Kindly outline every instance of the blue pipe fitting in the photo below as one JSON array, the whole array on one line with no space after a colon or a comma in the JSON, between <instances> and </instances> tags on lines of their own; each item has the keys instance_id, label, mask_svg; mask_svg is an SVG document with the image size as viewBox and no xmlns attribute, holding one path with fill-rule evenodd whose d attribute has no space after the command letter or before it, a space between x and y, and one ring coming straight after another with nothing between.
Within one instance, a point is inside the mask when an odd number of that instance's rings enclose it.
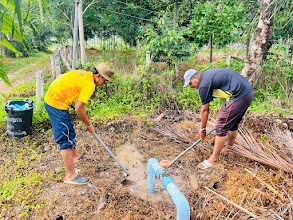
<instances>
[{"instance_id":1,"label":"blue pipe fitting","mask_svg":"<svg viewBox=\"0 0 293 220\"><path fill-rule=\"evenodd\" d=\"M147 184L148 193L150 194L154 194L155 192L155 177L159 178L161 180L163 187L167 190L173 201L176 207L177 211L177 220L189 220L190 218L190 207L187 200L181 191L179 190L174 181L169 175L168 173L169 169L165 167L162 168L159 162L154 158L150 158L148 162L147 171L148 173ZM161 173L163 169L167 169L163 175Z\"/></svg>"},{"instance_id":2,"label":"blue pipe fitting","mask_svg":"<svg viewBox=\"0 0 293 220\"><path fill-rule=\"evenodd\" d=\"M150 194L154 194L155 192L155 177L159 178L162 169L158 161L154 158L150 158L148 162L147 170L148 174L147 179L148 187L147 187L149 195Z\"/></svg>"}]
</instances>

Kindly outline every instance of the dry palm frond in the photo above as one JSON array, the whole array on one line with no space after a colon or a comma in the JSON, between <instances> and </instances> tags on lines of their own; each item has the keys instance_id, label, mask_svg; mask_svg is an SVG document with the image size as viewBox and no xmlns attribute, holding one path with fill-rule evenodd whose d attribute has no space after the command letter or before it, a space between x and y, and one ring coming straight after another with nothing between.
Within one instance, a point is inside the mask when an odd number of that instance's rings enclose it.
<instances>
[{"instance_id":1,"label":"dry palm frond","mask_svg":"<svg viewBox=\"0 0 293 220\"><path fill-rule=\"evenodd\" d=\"M268 143L264 143L257 141L249 130L244 127L240 126L238 131L239 131L236 141L237 144L234 144L233 148L229 148L235 153L245 157L259 162L284 171L288 173L293 173L293 139L290 132L286 130L282 131L275 125L269 135L274 142L275 147ZM195 138L191 137L188 132L183 131L174 125L155 124L151 129L161 134L165 139L172 140L178 143L188 143L190 144L197 140ZM184 112L184 117L198 119L198 116L193 113L188 112ZM208 127L214 127L216 122L214 119L210 119Z\"/></svg>"},{"instance_id":2,"label":"dry palm frond","mask_svg":"<svg viewBox=\"0 0 293 220\"><path fill-rule=\"evenodd\" d=\"M166 139L175 141L177 143L186 143L191 144L197 141L194 137L190 136L190 134L177 127L176 126L175 124L171 125L168 123L160 122L162 123L157 123L152 127L149 129L155 131L160 134L164 137L162 140ZM182 115L183 118L186 118L190 120L194 120L195 122L195 123L199 123L197 122L199 119L199 115L194 113L190 111L184 111ZM208 131L215 126L215 119L210 118L210 122L208 122Z\"/></svg>"},{"instance_id":3,"label":"dry palm frond","mask_svg":"<svg viewBox=\"0 0 293 220\"><path fill-rule=\"evenodd\" d=\"M159 133L169 140L173 140L178 143L191 143L195 141L195 139L194 138L190 136L185 132L173 125L169 126L165 126L160 124L156 124L155 126L150 129L153 130Z\"/></svg>"},{"instance_id":4,"label":"dry palm frond","mask_svg":"<svg viewBox=\"0 0 293 220\"><path fill-rule=\"evenodd\" d=\"M244 212L250 216L254 218L257 218L258 216L251 212L245 209L239 205L235 203L230 200L219 194L207 187L204 188L209 191L210 192L211 192L216 195L220 198L232 205L237 208Z\"/></svg>"},{"instance_id":5,"label":"dry palm frond","mask_svg":"<svg viewBox=\"0 0 293 220\"><path fill-rule=\"evenodd\" d=\"M254 178L258 180L261 184L265 186L272 192L279 197L279 200L280 198L283 203L285 200L284 194L276 190L274 187L267 183L255 174L250 171L251 170L246 169L245 170L253 176L254 176Z\"/></svg>"},{"instance_id":6,"label":"dry palm frond","mask_svg":"<svg viewBox=\"0 0 293 220\"><path fill-rule=\"evenodd\" d=\"M287 147L286 149L289 151L288 154L291 154L287 156L289 156L291 155L291 159L293 159L293 140L291 132L288 130L283 130L285 131L280 130L276 125L273 130L273 131L270 132L269 135L271 138L271 139L275 140L276 143L281 143Z\"/></svg>"},{"instance_id":7,"label":"dry palm frond","mask_svg":"<svg viewBox=\"0 0 293 220\"><path fill-rule=\"evenodd\" d=\"M236 153L243 156L262 163L282 170L288 173L293 173L293 169L292 152L292 145L287 145L287 149L283 146L282 152L281 150L269 144L265 145L261 143L257 143L252 134L248 130L243 127L239 127L239 134L237 137L237 144L235 144L231 150ZM292 138L286 142L293 141ZM276 133L281 134L278 130Z\"/></svg>"}]
</instances>

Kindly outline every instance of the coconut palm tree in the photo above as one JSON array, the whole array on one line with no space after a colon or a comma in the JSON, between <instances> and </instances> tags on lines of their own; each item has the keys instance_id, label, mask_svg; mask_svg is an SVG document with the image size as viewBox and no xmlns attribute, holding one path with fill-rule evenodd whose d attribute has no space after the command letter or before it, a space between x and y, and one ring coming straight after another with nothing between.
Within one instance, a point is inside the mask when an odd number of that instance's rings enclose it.
<instances>
[{"instance_id":1,"label":"coconut palm tree","mask_svg":"<svg viewBox=\"0 0 293 220\"><path fill-rule=\"evenodd\" d=\"M250 43L250 49L246 59L244 67L241 74L247 78L252 83L256 75L256 71L260 65L263 56L267 46L268 41L273 29L275 15L282 10L287 10L289 16L292 11L293 4L291 0L285 0L281 1L277 0L262 0L259 18L257 26L253 34L253 37ZM292 19L292 17L288 16L288 19Z\"/></svg>"}]
</instances>

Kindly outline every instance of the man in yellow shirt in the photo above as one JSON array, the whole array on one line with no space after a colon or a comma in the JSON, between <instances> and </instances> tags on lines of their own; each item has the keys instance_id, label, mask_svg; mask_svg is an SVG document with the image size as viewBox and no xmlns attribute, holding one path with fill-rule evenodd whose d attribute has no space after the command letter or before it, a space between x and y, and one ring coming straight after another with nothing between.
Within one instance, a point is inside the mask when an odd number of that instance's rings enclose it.
<instances>
[{"instance_id":1,"label":"man in yellow shirt","mask_svg":"<svg viewBox=\"0 0 293 220\"><path fill-rule=\"evenodd\" d=\"M101 86L108 81L112 81L111 78L114 73L112 69L105 64L98 64L92 72L83 70L73 70L63 74L51 83L44 99L45 103L44 104L50 118L51 123L54 135L54 140L60 147L61 153L65 167L66 175L64 178L64 183L75 184L87 184L91 180L76 173L74 167L73 163L82 157L76 148L76 141L75 139L76 135L68 109L73 106L78 117L86 126L88 131L93 134L95 131L94 127L90 121L84 109L90 98L94 92L96 86Z\"/></svg>"}]
</instances>

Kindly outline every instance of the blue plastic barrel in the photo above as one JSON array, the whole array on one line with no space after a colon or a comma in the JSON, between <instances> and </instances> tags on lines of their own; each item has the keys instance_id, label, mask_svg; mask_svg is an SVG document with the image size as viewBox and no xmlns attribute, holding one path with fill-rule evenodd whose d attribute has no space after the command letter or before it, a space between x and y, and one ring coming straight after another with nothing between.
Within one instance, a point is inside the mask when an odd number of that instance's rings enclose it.
<instances>
[{"instance_id":1,"label":"blue plastic barrel","mask_svg":"<svg viewBox=\"0 0 293 220\"><path fill-rule=\"evenodd\" d=\"M33 102L19 100L17 101L9 101L5 104L5 108L6 114L8 136L11 137L22 137L33 134L32 133L32 125L33 107Z\"/></svg>"}]
</instances>

